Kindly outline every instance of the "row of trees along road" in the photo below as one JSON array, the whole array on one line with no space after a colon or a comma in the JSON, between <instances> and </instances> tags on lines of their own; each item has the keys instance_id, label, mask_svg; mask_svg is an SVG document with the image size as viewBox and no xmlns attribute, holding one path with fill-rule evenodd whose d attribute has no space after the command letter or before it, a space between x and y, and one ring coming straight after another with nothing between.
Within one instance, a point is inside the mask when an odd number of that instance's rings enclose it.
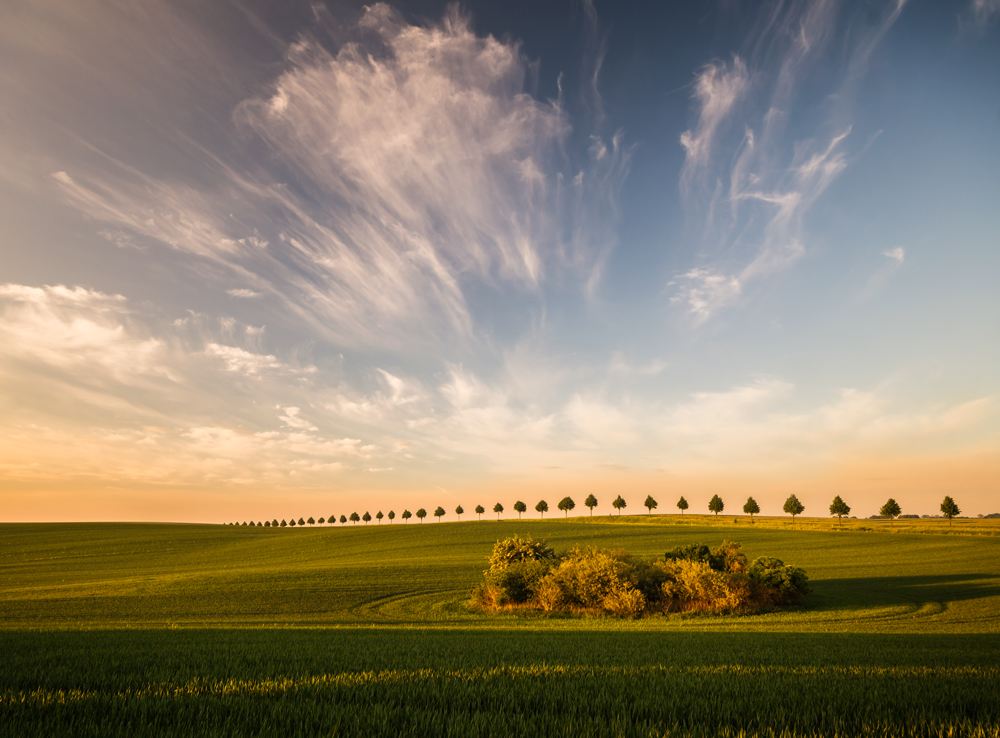
<instances>
[{"instance_id":1,"label":"row of trees along road","mask_svg":"<svg viewBox=\"0 0 1000 738\"><path fill-rule=\"evenodd\" d=\"M249 526L268 527L290 527L320 524L336 524L338 519L334 514L326 518L320 517L318 521L311 517L307 519L276 520L260 522L250 521ZM902 514L902 508L893 498L889 498L879 511L881 517L893 521ZM804 506L793 493L785 500L782 510L794 518L805 511ZM830 516L837 516L839 521L852 510L838 494L829 507ZM941 514L950 521L962 512L950 496L946 496L940 506ZM355 525L362 521L367 525L373 518L367 510L362 516L353 511L349 516L339 515L339 524L343 525L350 521ZM726 509L723 499L716 493L708 503L708 510L717 516ZM761 508L753 497L749 497L743 507L743 512L751 517L761 512ZM567 496L557 504L558 510L563 511L565 518L576 505L573 499ZM380 510L374 516L379 524L387 517L391 525L397 515L391 509L386 516ZM648 515L659 506L657 501L648 495L643 503ZM545 500L541 500L533 507L543 519L550 506ZM598 503L597 498L591 493L582 504L589 508L591 516ZM618 495L611 505L620 513L628 505L622 496ZM527 505L518 499L512 506L520 518L527 509ZM676 504L682 515L689 509L689 504L682 495ZM448 513L439 505L432 513L439 521ZM419 508L415 514L421 523L429 515L424 508ZM404 510L399 517L406 523L415 515L408 510ZM498 519L504 511L503 505L498 502L492 508ZM477 505L474 510L480 520L486 511L482 505ZM454 509L459 521L465 512L460 504Z\"/></svg>"}]
</instances>

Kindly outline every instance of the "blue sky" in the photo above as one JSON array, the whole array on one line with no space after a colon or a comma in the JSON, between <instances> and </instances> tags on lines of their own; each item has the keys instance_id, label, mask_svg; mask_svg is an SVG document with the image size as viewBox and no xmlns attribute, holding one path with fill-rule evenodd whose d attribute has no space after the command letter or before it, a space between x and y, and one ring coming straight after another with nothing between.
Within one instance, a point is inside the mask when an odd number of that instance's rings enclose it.
<instances>
[{"instance_id":1,"label":"blue sky","mask_svg":"<svg viewBox=\"0 0 1000 738\"><path fill-rule=\"evenodd\" d=\"M752 493L768 514L793 492L817 515L840 493L863 516L894 495L907 512L932 514L947 493L969 514L994 512L1000 481L1000 176L1000 3L966 2L736 2L650 9L646 3L402 4L227 2L50 2L9 2L0 13L0 312L0 472L9 519L239 519L325 513L316 506L394 508L597 495L604 508L619 493L638 502L652 493L666 509L683 493L697 510L718 492L734 510Z\"/></svg>"}]
</instances>

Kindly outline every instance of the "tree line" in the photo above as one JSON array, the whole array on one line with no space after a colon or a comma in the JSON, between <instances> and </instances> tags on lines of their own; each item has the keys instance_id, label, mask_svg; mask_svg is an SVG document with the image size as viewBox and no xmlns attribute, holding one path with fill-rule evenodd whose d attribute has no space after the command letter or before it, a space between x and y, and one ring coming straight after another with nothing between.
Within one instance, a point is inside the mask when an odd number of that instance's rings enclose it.
<instances>
[{"instance_id":1,"label":"tree line","mask_svg":"<svg viewBox=\"0 0 1000 738\"><path fill-rule=\"evenodd\" d=\"M291 527L322 524L370 523L374 516L367 511L360 515L356 512L345 515L303 519L256 521L228 524L235 525L265 527ZM902 514L902 508L895 499L889 498L879 511L879 516L893 521ZM838 494L829 507L830 516L838 516L838 521L850 514L851 508ZM950 521L962 513L951 496L946 496L940 506L941 514ZM805 511L805 507L793 493L785 501L782 510L794 518ZM717 515L725 510L724 500L716 493L708 503L708 511ZM761 508L751 495L741 509L753 520L754 515L760 514ZM398 516L407 524L414 514L421 523L428 515L427 509L419 508L415 513L405 510ZM557 509L564 512L564 517L577 506L575 501L567 495L557 505ZM385 517L392 525L397 515L392 509L385 516L380 509L374 517L379 525ZM619 494L611 503L620 516L628 502ZM647 516L658 507L658 503L650 494L642 504L647 508ZM534 507L543 520L549 509L548 504L543 498ZM583 503L590 511L591 516L599 500L590 493ZM518 513L518 520L527 509L526 503L519 500L513 504L513 510ZM682 516L689 508L689 503L682 495L676 504ZM432 512L439 522L447 514L443 507L439 506ZM498 501L492 508L498 520L505 509ZM487 509L478 504L474 509L480 520ZM465 511L460 504L454 511L460 521Z\"/></svg>"}]
</instances>

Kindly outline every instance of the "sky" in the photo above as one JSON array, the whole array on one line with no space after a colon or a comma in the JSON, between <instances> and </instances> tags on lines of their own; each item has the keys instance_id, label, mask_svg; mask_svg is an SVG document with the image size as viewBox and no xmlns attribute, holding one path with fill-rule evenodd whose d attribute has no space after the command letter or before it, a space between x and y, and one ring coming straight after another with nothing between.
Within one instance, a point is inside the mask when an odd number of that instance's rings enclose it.
<instances>
[{"instance_id":1,"label":"sky","mask_svg":"<svg viewBox=\"0 0 1000 738\"><path fill-rule=\"evenodd\" d=\"M597 496L601 515L619 493L636 514L648 494L670 515L681 495L701 514L715 493L735 515L751 495L773 516L792 493L817 517L840 494L858 517L873 515L890 495L910 514L936 514L945 494L972 516L1000 511L1000 1L864 0L680 3L585 0L360 3L349 0L8 0L0 6L0 503L4 521L127 520L221 522L426 508L529 504Z\"/></svg>"}]
</instances>

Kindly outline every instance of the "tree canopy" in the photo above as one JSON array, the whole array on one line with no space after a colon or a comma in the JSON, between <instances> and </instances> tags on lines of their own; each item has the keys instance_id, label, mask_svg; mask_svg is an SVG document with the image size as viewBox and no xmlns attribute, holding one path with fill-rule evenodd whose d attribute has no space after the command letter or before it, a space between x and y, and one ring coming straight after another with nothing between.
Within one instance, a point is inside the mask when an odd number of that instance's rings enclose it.
<instances>
[{"instance_id":1,"label":"tree canopy","mask_svg":"<svg viewBox=\"0 0 1000 738\"><path fill-rule=\"evenodd\" d=\"M879 511L879 514L883 517L887 518L891 521L902 513L901 507L893 498L889 498Z\"/></svg>"},{"instance_id":2,"label":"tree canopy","mask_svg":"<svg viewBox=\"0 0 1000 738\"><path fill-rule=\"evenodd\" d=\"M412 517L412 513L407 509L404 509L403 513L401 514L401 518L405 520L403 521L407 521Z\"/></svg>"},{"instance_id":3,"label":"tree canopy","mask_svg":"<svg viewBox=\"0 0 1000 738\"><path fill-rule=\"evenodd\" d=\"M957 505L950 496L946 496L941 504L940 509L942 513L949 521L950 526L953 518L961 514L961 512Z\"/></svg>"},{"instance_id":4,"label":"tree canopy","mask_svg":"<svg viewBox=\"0 0 1000 738\"><path fill-rule=\"evenodd\" d=\"M447 513L440 505L434 510L434 514L438 519L440 523L441 518Z\"/></svg>"},{"instance_id":5,"label":"tree canopy","mask_svg":"<svg viewBox=\"0 0 1000 738\"><path fill-rule=\"evenodd\" d=\"M367 526L368 522L372 519L372 517L368 511L367 511L363 514L362 519L366 524Z\"/></svg>"},{"instance_id":6,"label":"tree canopy","mask_svg":"<svg viewBox=\"0 0 1000 738\"><path fill-rule=\"evenodd\" d=\"M459 521L461 517L461 516L464 512L463 506L459 505L458 505L455 510L456 516L457 514Z\"/></svg>"},{"instance_id":7,"label":"tree canopy","mask_svg":"<svg viewBox=\"0 0 1000 738\"><path fill-rule=\"evenodd\" d=\"M360 519L360 517L357 512L352 512L349 519L351 520L353 524L356 524Z\"/></svg>"},{"instance_id":8,"label":"tree canopy","mask_svg":"<svg viewBox=\"0 0 1000 738\"><path fill-rule=\"evenodd\" d=\"M498 522L500 518L500 514L504 511L503 505L499 502L495 504L493 508L493 512L497 513L498 517Z\"/></svg>"},{"instance_id":9,"label":"tree canopy","mask_svg":"<svg viewBox=\"0 0 1000 738\"><path fill-rule=\"evenodd\" d=\"M560 501L557 506L559 510L564 511L564 517L568 517L568 512L575 508L575 503L571 497L567 496Z\"/></svg>"},{"instance_id":10,"label":"tree canopy","mask_svg":"<svg viewBox=\"0 0 1000 738\"><path fill-rule=\"evenodd\" d=\"M682 516L684 511L689 508L689 504L683 496L677 501L677 506L681 511Z\"/></svg>"},{"instance_id":11,"label":"tree canopy","mask_svg":"<svg viewBox=\"0 0 1000 738\"><path fill-rule=\"evenodd\" d=\"M585 501L584 505L590 509L591 517L593 512L593 508L598 505L598 500L593 494L589 494Z\"/></svg>"},{"instance_id":12,"label":"tree canopy","mask_svg":"<svg viewBox=\"0 0 1000 738\"><path fill-rule=\"evenodd\" d=\"M622 495L618 495L612 503L613 507L618 510L619 517L621 513L621 510L628 506Z\"/></svg>"},{"instance_id":13,"label":"tree canopy","mask_svg":"<svg viewBox=\"0 0 1000 738\"><path fill-rule=\"evenodd\" d=\"M747 500L743 507L743 512L750 515L752 520L753 515L760 513L760 508L758 504L752 496L747 499Z\"/></svg>"},{"instance_id":14,"label":"tree canopy","mask_svg":"<svg viewBox=\"0 0 1000 738\"><path fill-rule=\"evenodd\" d=\"M545 500L541 500L536 504L535 508L541 515L542 518L544 518L544 514L549 508L548 504Z\"/></svg>"},{"instance_id":15,"label":"tree canopy","mask_svg":"<svg viewBox=\"0 0 1000 738\"><path fill-rule=\"evenodd\" d=\"M416 511L416 515L421 522L422 524L423 519L427 517L427 512L424 508L420 508Z\"/></svg>"},{"instance_id":16,"label":"tree canopy","mask_svg":"<svg viewBox=\"0 0 1000 738\"><path fill-rule=\"evenodd\" d=\"M649 494L643 504L648 510L648 515L651 515L652 510L658 507L657 501Z\"/></svg>"},{"instance_id":17,"label":"tree canopy","mask_svg":"<svg viewBox=\"0 0 1000 738\"><path fill-rule=\"evenodd\" d=\"M476 514L478 515L480 520L481 520L481 515L485 512L485 508L481 505L477 505L475 509Z\"/></svg>"},{"instance_id":18,"label":"tree canopy","mask_svg":"<svg viewBox=\"0 0 1000 738\"><path fill-rule=\"evenodd\" d=\"M786 500L783 506L783 511L788 514L791 514L793 518L804 511L804 506L793 493Z\"/></svg>"},{"instance_id":19,"label":"tree canopy","mask_svg":"<svg viewBox=\"0 0 1000 738\"><path fill-rule=\"evenodd\" d=\"M707 508L717 516L721 512L724 510L724 503L722 499L717 494L712 497Z\"/></svg>"},{"instance_id":20,"label":"tree canopy","mask_svg":"<svg viewBox=\"0 0 1000 738\"><path fill-rule=\"evenodd\" d=\"M514 503L513 508L518 514L520 520L521 514L527 510L526 504L522 501L519 500Z\"/></svg>"},{"instance_id":21,"label":"tree canopy","mask_svg":"<svg viewBox=\"0 0 1000 738\"><path fill-rule=\"evenodd\" d=\"M836 515L838 518L838 522L841 521L843 516L850 514L851 508L842 499L838 494L832 502L829 509L831 515Z\"/></svg>"}]
</instances>

